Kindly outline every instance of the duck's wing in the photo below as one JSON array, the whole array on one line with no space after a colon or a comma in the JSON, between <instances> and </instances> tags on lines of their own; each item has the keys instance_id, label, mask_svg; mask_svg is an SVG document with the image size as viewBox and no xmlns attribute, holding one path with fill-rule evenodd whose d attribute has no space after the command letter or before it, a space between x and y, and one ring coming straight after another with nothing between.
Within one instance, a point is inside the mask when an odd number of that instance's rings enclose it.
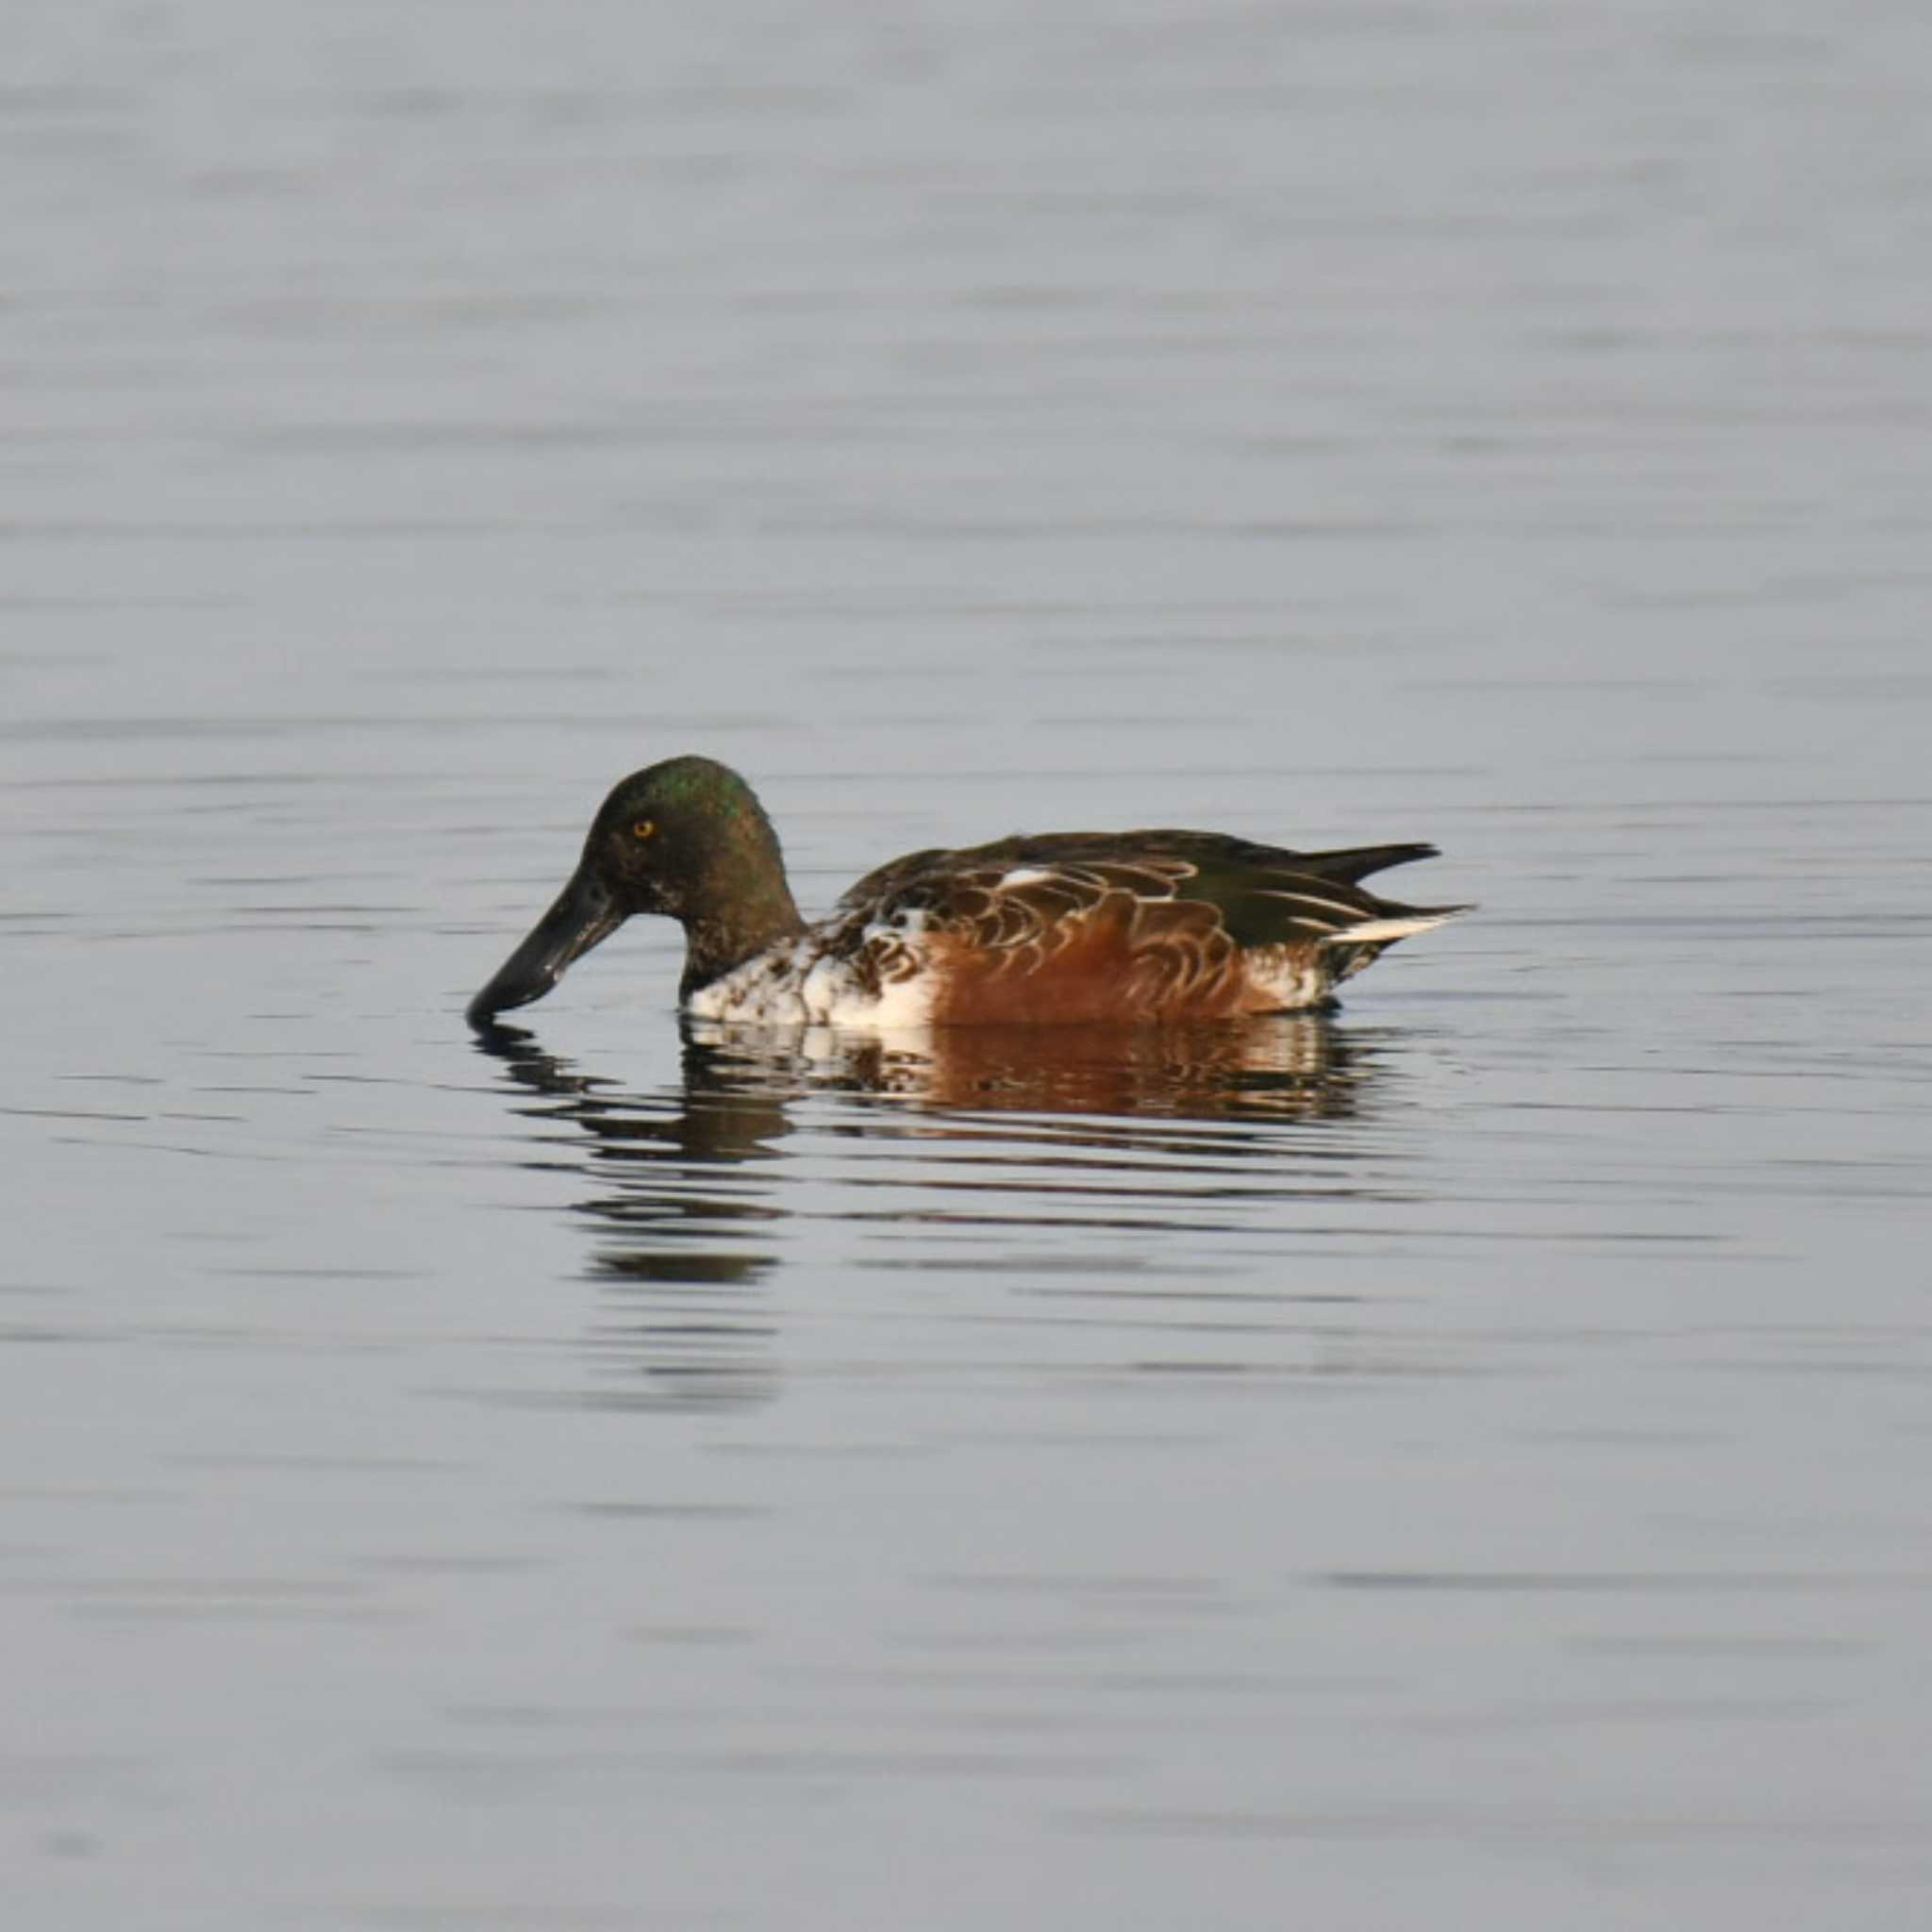
<instances>
[{"instance_id":1,"label":"duck's wing","mask_svg":"<svg viewBox=\"0 0 1932 1932\"><path fill-rule=\"evenodd\" d=\"M977 847L924 850L897 858L857 882L840 901L841 911L888 917L917 908L930 923L980 946L996 947L1050 941L1058 927L1100 916L1126 917L1151 944L1172 932L1193 943L1218 928L1237 946L1331 941L1369 924L1443 918L1463 908L1410 908L1379 898L1357 882L1377 871L1436 855L1433 844L1411 842L1305 854L1223 835L1174 829L1018 836Z\"/></svg>"}]
</instances>

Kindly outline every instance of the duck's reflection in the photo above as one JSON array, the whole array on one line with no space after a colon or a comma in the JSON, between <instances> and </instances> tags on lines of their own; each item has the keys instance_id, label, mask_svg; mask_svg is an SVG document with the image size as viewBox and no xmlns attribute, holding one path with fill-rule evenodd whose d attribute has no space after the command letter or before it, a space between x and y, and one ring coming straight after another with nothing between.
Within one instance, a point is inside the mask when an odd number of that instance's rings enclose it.
<instances>
[{"instance_id":1,"label":"duck's reflection","mask_svg":"<svg viewBox=\"0 0 1932 1932\"><path fill-rule=\"evenodd\" d=\"M687 1023L679 1082L634 1091L541 1049L527 1029L497 1024L477 1040L522 1095L546 1166L557 1161L558 1123L588 1137L573 1163L592 1185L578 1206L591 1231L591 1269L610 1290L593 1345L614 1372L622 1402L739 1404L768 1399L776 1384L763 1282L782 1257L780 1224L804 1208L791 1200L780 1146L814 1100L863 1095L867 1102L817 1124L832 1139L917 1136L923 1186L947 1188L949 1159L984 1161L989 1114L1061 1117L999 1130L1022 1167L1041 1128L1047 1128L1062 1182L1069 1150L1128 1150L1159 1159L1165 1198L1184 1201L1200 1142L1176 1142L1163 1124L1226 1122L1237 1132L1214 1138L1214 1160L1280 1154L1276 1124L1354 1119L1375 1077L1382 1050L1374 1036L1350 1036L1321 1013L1177 1028L969 1028L891 1041L818 1029L779 1030ZM1003 1181L1002 1225L1025 1218L1024 1181Z\"/></svg>"},{"instance_id":2,"label":"duck's reflection","mask_svg":"<svg viewBox=\"0 0 1932 1932\"><path fill-rule=\"evenodd\" d=\"M557 1164L557 1123L588 1136L569 1161L591 1185L576 1207L592 1233L589 1269L608 1290L590 1344L605 1369L600 1398L626 1404L739 1405L768 1399L775 1391L770 1326L758 1283L777 1263L769 1225L786 1213L754 1165L791 1130L781 1097L690 1075L674 1087L635 1091L543 1050L525 1028L498 1024L478 1035L478 1048L500 1062L510 1084L538 1102L518 1110L536 1123L542 1164Z\"/></svg>"},{"instance_id":3,"label":"duck's reflection","mask_svg":"<svg viewBox=\"0 0 1932 1932\"><path fill-rule=\"evenodd\" d=\"M1095 1139L1111 1145L1134 1120L1340 1119L1354 1115L1375 1056L1338 1029L1327 1014L1319 1012L1163 1027L1080 1026L973 1026L894 1039L808 1028L784 1031L687 1021L687 1081L741 1092L791 1086L895 1096L939 1111L991 1111L1092 1117Z\"/></svg>"}]
</instances>

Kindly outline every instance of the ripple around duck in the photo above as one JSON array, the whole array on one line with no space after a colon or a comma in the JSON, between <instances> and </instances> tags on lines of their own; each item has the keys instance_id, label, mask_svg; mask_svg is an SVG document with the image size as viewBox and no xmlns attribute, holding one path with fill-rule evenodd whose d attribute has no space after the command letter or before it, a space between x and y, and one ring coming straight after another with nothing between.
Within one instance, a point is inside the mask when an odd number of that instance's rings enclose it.
<instances>
[{"instance_id":1,"label":"ripple around duck","mask_svg":"<svg viewBox=\"0 0 1932 1932\"><path fill-rule=\"evenodd\" d=\"M1293 1257L1400 1241L1391 1212L1414 1204L1399 1104L1404 1058L1424 1037L1304 1015L1191 1028L966 1029L903 1039L690 1024L675 1083L636 1089L545 1050L527 1029L499 1024L479 1040L544 1168L574 1176L590 1274L604 1294L591 1341L600 1388L627 1374L675 1401L763 1402L796 1372L801 1322L822 1325L843 1302L781 1283L788 1270L851 1282L1008 1280L1002 1305L929 1306L921 1341L894 1315L896 1360L936 1359L933 1322L1020 1326L1036 1336L1303 1334L1363 1294L1358 1285L1298 1278L1262 1287L1249 1279L1257 1255L1294 1268ZM1143 1357L1137 1367L1224 1372L1229 1364L1199 1351L1183 1363ZM1426 1252L1455 1234L1431 1224L1411 1237Z\"/></svg>"},{"instance_id":2,"label":"ripple around duck","mask_svg":"<svg viewBox=\"0 0 1932 1932\"><path fill-rule=\"evenodd\" d=\"M708 1187L724 1220L754 1211L732 1192L728 1171L744 1165L750 1185L777 1198L786 1162L809 1161L815 1180L852 1188L915 1190L930 1194L999 1192L1018 1217L1086 1201L1220 1204L1385 1193L1370 1174L1399 1136L1376 1130L1394 1032L1350 1033L1320 1015L1189 1028L971 1028L896 1041L809 1031L690 1025L677 1086L637 1093L543 1051L523 1028L497 1026L484 1041L512 1087L542 1097L525 1116L578 1129L587 1168L625 1181L604 1208L616 1220L647 1199L685 1208Z\"/></svg>"}]
</instances>

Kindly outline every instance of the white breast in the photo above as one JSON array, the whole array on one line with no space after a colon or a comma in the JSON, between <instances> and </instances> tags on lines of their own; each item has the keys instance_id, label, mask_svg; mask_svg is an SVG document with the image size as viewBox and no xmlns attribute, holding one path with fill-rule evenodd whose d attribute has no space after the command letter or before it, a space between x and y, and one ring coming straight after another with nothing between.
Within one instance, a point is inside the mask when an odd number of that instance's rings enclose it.
<instances>
[{"instance_id":1,"label":"white breast","mask_svg":"<svg viewBox=\"0 0 1932 1932\"><path fill-rule=\"evenodd\" d=\"M847 925L815 930L783 941L692 993L686 1006L692 1017L730 1023L780 1025L824 1024L846 1029L882 1032L920 1029L929 1024L934 994L933 983L924 972L884 981L878 993L868 991L846 952L884 946L917 949L924 917L914 910L888 923L869 924L855 935Z\"/></svg>"}]
</instances>

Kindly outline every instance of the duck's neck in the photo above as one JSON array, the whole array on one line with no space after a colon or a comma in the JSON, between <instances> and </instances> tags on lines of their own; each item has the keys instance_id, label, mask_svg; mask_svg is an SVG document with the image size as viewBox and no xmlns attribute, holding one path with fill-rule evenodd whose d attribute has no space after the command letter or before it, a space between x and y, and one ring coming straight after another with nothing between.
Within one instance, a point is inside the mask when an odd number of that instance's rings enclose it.
<instances>
[{"instance_id":1,"label":"duck's neck","mask_svg":"<svg viewBox=\"0 0 1932 1932\"><path fill-rule=\"evenodd\" d=\"M686 901L682 917L687 941L686 960L680 987L680 1001L783 940L801 934L806 929L790 890L776 841L760 814L740 836L722 841Z\"/></svg>"}]
</instances>

